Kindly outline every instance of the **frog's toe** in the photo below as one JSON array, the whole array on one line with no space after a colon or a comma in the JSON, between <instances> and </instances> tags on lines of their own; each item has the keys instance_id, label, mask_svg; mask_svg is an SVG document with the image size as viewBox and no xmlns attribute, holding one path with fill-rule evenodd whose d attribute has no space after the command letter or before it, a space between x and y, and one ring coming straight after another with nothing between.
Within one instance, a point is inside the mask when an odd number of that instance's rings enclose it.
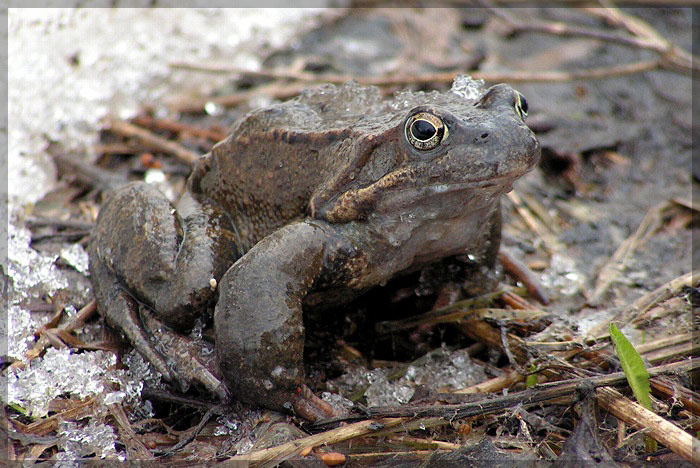
<instances>
[{"instance_id":1,"label":"frog's toe","mask_svg":"<svg viewBox=\"0 0 700 468\"><path fill-rule=\"evenodd\" d=\"M312 390L305 385L301 385L297 390L293 403L293 408L296 414L309 421L314 422L325 419L346 416L343 412L338 410L328 403L324 401L314 394Z\"/></svg>"}]
</instances>

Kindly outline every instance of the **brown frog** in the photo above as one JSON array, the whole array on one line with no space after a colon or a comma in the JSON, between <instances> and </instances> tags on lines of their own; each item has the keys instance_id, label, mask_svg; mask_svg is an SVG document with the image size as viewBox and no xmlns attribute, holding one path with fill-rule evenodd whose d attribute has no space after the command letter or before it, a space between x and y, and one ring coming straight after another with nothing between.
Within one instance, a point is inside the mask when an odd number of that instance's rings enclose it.
<instances>
[{"instance_id":1,"label":"brown frog","mask_svg":"<svg viewBox=\"0 0 700 468\"><path fill-rule=\"evenodd\" d=\"M145 312L181 331L213 311L218 368L228 391L241 400L279 410L294 411L309 420L329 416L333 411L310 391L304 382L303 360L304 332L302 316L304 310L346 302L398 275L417 270L446 257L463 255L487 269L494 266L500 240L500 196L511 189L514 181L534 167L540 155L539 143L524 122L528 107L523 96L506 84L493 86L473 100L456 93L405 93L383 102L377 90L350 83L340 87L328 85L287 102L251 112L233 125L231 134L195 164L184 194L175 209L161 193L143 182L121 187L101 209L89 248L90 264L98 309L108 322L124 331L131 343L168 378L178 378L182 357L159 345L159 333L145 330L142 321ZM198 379L213 388L217 379Z\"/></svg>"}]
</instances>

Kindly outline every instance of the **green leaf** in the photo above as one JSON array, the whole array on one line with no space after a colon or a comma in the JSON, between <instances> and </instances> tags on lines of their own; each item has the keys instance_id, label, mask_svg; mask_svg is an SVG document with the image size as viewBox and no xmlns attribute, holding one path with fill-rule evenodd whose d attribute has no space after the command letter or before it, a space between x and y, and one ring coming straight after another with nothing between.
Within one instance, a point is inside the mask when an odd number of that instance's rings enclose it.
<instances>
[{"instance_id":1,"label":"green leaf","mask_svg":"<svg viewBox=\"0 0 700 468\"><path fill-rule=\"evenodd\" d=\"M536 366L534 364L530 366L529 371L531 373L527 375L525 383L526 384L526 388L532 388L536 386L538 381L538 374L533 372L536 370Z\"/></svg>"},{"instance_id":2,"label":"green leaf","mask_svg":"<svg viewBox=\"0 0 700 468\"><path fill-rule=\"evenodd\" d=\"M638 402L647 409L651 410L651 406L649 376L641 357L624 335L617 328L613 323L610 323L610 335L615 345L616 351L627 380Z\"/></svg>"},{"instance_id":3,"label":"green leaf","mask_svg":"<svg viewBox=\"0 0 700 468\"><path fill-rule=\"evenodd\" d=\"M9 403L9 405L8 406L16 411L21 414L25 415L26 416L28 414L26 409L19 404L17 403Z\"/></svg>"}]
</instances>

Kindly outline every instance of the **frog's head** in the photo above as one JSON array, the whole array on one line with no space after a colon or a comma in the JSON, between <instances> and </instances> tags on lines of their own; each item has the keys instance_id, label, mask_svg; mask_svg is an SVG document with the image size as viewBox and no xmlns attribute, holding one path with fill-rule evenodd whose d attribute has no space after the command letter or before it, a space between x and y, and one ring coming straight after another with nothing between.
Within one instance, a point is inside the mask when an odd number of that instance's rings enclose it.
<instances>
[{"instance_id":1,"label":"frog's head","mask_svg":"<svg viewBox=\"0 0 700 468\"><path fill-rule=\"evenodd\" d=\"M365 218L372 213L408 212L427 207L433 217L450 217L491 202L512 188L513 182L534 167L540 157L540 146L533 133L524 123L528 108L524 97L508 85L500 84L490 88L475 103L453 93L425 95L407 113L396 116L387 124L370 126L371 131L357 132L349 150L348 164L313 195L310 206L313 216L339 223Z\"/></svg>"}]
</instances>

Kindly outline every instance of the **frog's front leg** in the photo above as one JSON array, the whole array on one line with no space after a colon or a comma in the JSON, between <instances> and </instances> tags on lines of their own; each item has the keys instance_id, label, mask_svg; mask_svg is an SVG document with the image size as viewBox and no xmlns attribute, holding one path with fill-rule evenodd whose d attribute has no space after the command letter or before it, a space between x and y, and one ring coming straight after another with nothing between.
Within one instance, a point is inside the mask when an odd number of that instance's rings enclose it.
<instances>
[{"instance_id":1,"label":"frog's front leg","mask_svg":"<svg viewBox=\"0 0 700 468\"><path fill-rule=\"evenodd\" d=\"M216 347L219 365L230 392L241 400L283 411L293 411L310 421L334 415L332 408L317 397L305 386L303 361L304 333L302 307L303 300L324 268L324 255L333 243L331 238L332 228L311 222L302 221L284 227L263 239L231 267L220 281L219 298L215 311Z\"/></svg>"}]
</instances>

